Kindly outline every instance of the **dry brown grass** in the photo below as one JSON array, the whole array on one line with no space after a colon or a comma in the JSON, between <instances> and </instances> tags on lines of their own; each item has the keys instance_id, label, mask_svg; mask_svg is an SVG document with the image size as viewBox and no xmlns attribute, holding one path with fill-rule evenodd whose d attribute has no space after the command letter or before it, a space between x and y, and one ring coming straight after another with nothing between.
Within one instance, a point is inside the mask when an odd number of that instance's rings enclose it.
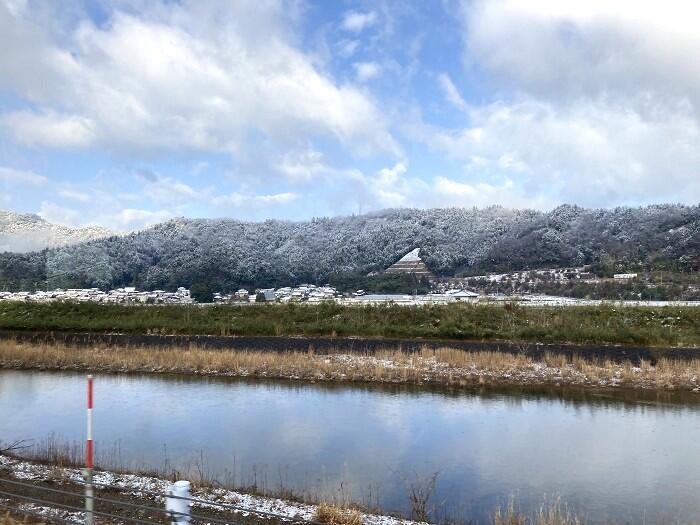
<instances>
[{"instance_id":1,"label":"dry brown grass","mask_svg":"<svg viewBox=\"0 0 700 525\"><path fill-rule=\"evenodd\" d=\"M537 513L535 520L536 525L582 525L583 522L581 517L570 511L560 498L557 498L553 501L549 502L545 501L542 505Z\"/></svg>"},{"instance_id":2,"label":"dry brown grass","mask_svg":"<svg viewBox=\"0 0 700 525\"><path fill-rule=\"evenodd\" d=\"M14 517L8 512L3 515L0 515L0 525L21 525L29 523L37 524L35 523L42 523L35 519L31 520L26 518L20 520Z\"/></svg>"},{"instance_id":3,"label":"dry brown grass","mask_svg":"<svg viewBox=\"0 0 700 525\"><path fill-rule=\"evenodd\" d=\"M505 509L499 506L496 510L493 521L494 525L582 525L583 521L580 516L570 511L559 497L550 502L546 497L541 505L531 518L523 514L516 509L513 499Z\"/></svg>"},{"instance_id":4,"label":"dry brown grass","mask_svg":"<svg viewBox=\"0 0 700 525\"><path fill-rule=\"evenodd\" d=\"M317 507L314 517L314 520L320 523L325 523L331 525L363 525L362 515L359 511L326 503L320 503Z\"/></svg>"},{"instance_id":5,"label":"dry brown grass","mask_svg":"<svg viewBox=\"0 0 700 525\"><path fill-rule=\"evenodd\" d=\"M511 500L508 506L504 509L500 506L497 507L494 516L494 525L526 525L527 519L524 515L516 511L514 501Z\"/></svg>"},{"instance_id":6,"label":"dry brown grass","mask_svg":"<svg viewBox=\"0 0 700 525\"><path fill-rule=\"evenodd\" d=\"M647 361L634 366L629 362L593 361L582 358L548 354L537 360L522 354L499 352L467 352L454 348L425 349L412 355L393 350L378 352L372 355L332 353L325 355L306 352L232 351L204 349L195 347L176 348L101 347L79 348L57 345L34 345L0 340L0 367L89 371L168 373L199 375L286 378L319 381L356 381L464 386L484 384L557 384L591 386L621 386L633 388L691 390L700 386L700 359L689 361L659 360L654 366Z\"/></svg>"}]
</instances>

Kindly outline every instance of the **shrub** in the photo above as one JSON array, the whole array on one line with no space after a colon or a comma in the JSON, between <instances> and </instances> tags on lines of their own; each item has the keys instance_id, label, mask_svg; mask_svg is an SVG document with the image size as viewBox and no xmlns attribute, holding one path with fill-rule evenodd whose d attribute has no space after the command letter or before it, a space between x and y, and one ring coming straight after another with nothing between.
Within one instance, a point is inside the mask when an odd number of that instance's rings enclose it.
<instances>
[{"instance_id":1,"label":"shrub","mask_svg":"<svg viewBox=\"0 0 700 525\"><path fill-rule=\"evenodd\" d=\"M362 516L358 511L351 509L341 507L326 503L322 503L318 505L314 518L318 523L325 523L329 525L363 525Z\"/></svg>"}]
</instances>

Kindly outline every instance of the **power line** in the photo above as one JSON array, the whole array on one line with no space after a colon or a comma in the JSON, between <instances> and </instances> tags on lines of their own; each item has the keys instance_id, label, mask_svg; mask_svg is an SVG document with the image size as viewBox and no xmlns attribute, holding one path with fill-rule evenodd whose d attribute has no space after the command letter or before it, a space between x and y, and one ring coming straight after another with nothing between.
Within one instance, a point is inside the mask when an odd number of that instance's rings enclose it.
<instances>
[{"instance_id":1,"label":"power line","mask_svg":"<svg viewBox=\"0 0 700 525\"><path fill-rule=\"evenodd\" d=\"M55 521L68 525L75 525L76 522L71 520L55 516L46 515L41 513L25 509L22 509L1 503L0 502L0 507L8 509L9 513L23 513L21 514L37 517L42 520Z\"/></svg>"},{"instance_id":2,"label":"power line","mask_svg":"<svg viewBox=\"0 0 700 525\"><path fill-rule=\"evenodd\" d=\"M217 506L221 508L237 511L248 512L250 513L298 523L306 523L312 525L326 525L319 522L311 521L290 516L242 506L217 502L215 501L189 497L184 497L173 495L167 495L167 497L175 499L180 499L203 505ZM159 492L151 491L139 488L140 489L131 489L137 492L164 498L166 495ZM95 482L93 480L93 485L118 490L124 490L124 487L110 484ZM81 480L75 480L76 483L83 484L86 483Z\"/></svg>"},{"instance_id":3,"label":"power line","mask_svg":"<svg viewBox=\"0 0 700 525\"><path fill-rule=\"evenodd\" d=\"M62 495L72 496L81 498L88 498L98 502L110 503L117 506L123 506L143 510L147 510L161 513L169 515L176 515L189 516L193 519L198 519L221 524L227 525L231 524L231 520L227 520L187 513L172 511L167 511L162 508L146 505L128 502L97 496L86 496L80 493L64 490L34 485L34 484L4 479L0 479L0 483L6 483L18 486L41 490ZM177 496L172 496L168 495L167 497L190 500L192 498L181 498Z\"/></svg>"},{"instance_id":4,"label":"power line","mask_svg":"<svg viewBox=\"0 0 700 525\"><path fill-rule=\"evenodd\" d=\"M5 483L18 486L41 490L63 495L67 495L79 497L85 497L82 493L52 488L40 486L35 484L6 479L0 479L0 483Z\"/></svg>"},{"instance_id":5,"label":"power line","mask_svg":"<svg viewBox=\"0 0 700 525\"><path fill-rule=\"evenodd\" d=\"M4 491L0 491L0 494L40 504L83 513L84 512L84 508L45 500L24 495ZM117 515L101 511L92 511L94 515L135 523L142 525L162 525L154 522L131 517Z\"/></svg>"},{"instance_id":6,"label":"power line","mask_svg":"<svg viewBox=\"0 0 700 525\"><path fill-rule=\"evenodd\" d=\"M88 498L94 501L101 501L110 504L172 515L189 515L192 519L203 520L224 525L229 525L232 521L193 514L170 511L148 505L126 502L98 496L86 496L81 493L72 491L40 486L30 483L6 479L0 479L0 483L4 483L16 486L63 495L80 498ZM184 500L204 506L211 506L238 512L248 512L253 514L275 518L281 520L312 525L324 525L318 522L253 508L198 498L170 495L145 489L137 488L132 491L161 498L170 498ZM94 486L124 491L126 487L104 483L92 482ZM34 498L38 501L46 504L62 506L83 512L82 508L63 505ZM0 494L9 495L29 499L29 497L17 494L0 491ZM151 522L130 518L134 521L149 525ZM85 485L84 480L70 480L78 484ZM122 519L118 516L111 515L101 512L96 514L100 514Z\"/></svg>"}]
</instances>

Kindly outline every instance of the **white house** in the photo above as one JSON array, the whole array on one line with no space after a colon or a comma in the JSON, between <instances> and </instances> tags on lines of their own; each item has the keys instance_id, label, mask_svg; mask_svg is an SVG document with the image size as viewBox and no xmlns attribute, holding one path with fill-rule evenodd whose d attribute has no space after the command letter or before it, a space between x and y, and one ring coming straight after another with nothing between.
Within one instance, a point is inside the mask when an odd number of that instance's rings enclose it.
<instances>
[{"instance_id":1,"label":"white house","mask_svg":"<svg viewBox=\"0 0 700 525\"><path fill-rule=\"evenodd\" d=\"M472 292L468 290L460 289L453 289L445 292L445 294L453 298L457 301L464 302L476 302L479 298L479 294Z\"/></svg>"}]
</instances>

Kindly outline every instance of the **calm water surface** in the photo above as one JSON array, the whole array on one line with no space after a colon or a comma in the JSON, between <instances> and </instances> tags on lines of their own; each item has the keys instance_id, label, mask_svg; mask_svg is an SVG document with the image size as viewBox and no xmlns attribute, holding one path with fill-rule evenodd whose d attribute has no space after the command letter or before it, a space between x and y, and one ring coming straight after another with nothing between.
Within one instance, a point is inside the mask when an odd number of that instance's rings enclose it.
<instances>
[{"instance_id":1,"label":"calm water surface","mask_svg":"<svg viewBox=\"0 0 700 525\"><path fill-rule=\"evenodd\" d=\"M402 387L332 386L282 382L104 375L96 376L95 437L103 460L116 460L131 468L202 468L220 480L328 497L340 495L392 511L407 512L406 484L439 472L434 502L443 512L464 519L485 520L499 503L506 503L513 496L524 511L538 507L544 495L560 496L592 521L688 522L700 520L700 407L693 394L684 400L665 396L562 391L551 393L515 392L459 393ZM83 441L85 376L71 373L0 371L0 440L29 439L40 441L53 433L62 441Z\"/></svg>"}]
</instances>

